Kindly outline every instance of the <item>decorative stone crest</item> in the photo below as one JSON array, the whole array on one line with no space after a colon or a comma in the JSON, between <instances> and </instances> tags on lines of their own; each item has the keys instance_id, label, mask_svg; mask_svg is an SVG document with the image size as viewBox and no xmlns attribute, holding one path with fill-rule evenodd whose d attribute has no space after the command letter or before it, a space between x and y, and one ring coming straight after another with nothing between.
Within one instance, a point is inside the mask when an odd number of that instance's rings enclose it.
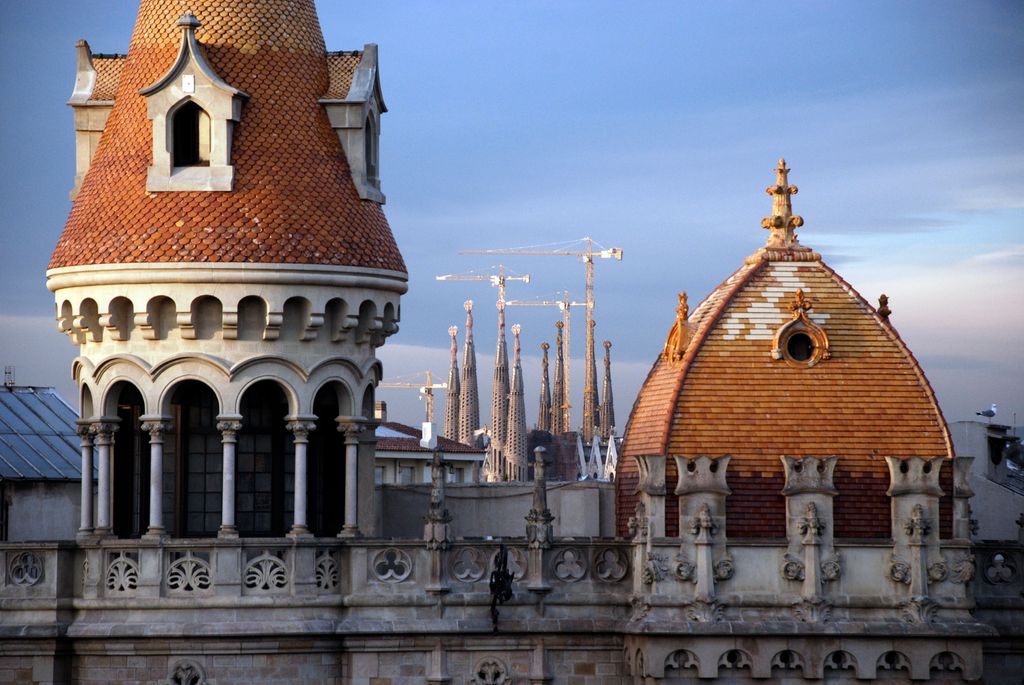
<instances>
[{"instance_id":1,"label":"decorative stone crest","mask_svg":"<svg viewBox=\"0 0 1024 685\"><path fill-rule=\"evenodd\" d=\"M479 549L471 547L463 547L456 552L452 560L451 565L453 575L459 582L474 582L479 580L483 577L486 570L486 561L483 554Z\"/></svg>"},{"instance_id":2,"label":"decorative stone crest","mask_svg":"<svg viewBox=\"0 0 1024 685\"><path fill-rule=\"evenodd\" d=\"M841 558L837 555L821 562L820 566L822 579L827 582L834 581L840 578L842 571Z\"/></svg>"},{"instance_id":3,"label":"decorative stone crest","mask_svg":"<svg viewBox=\"0 0 1024 685\"><path fill-rule=\"evenodd\" d=\"M704 532L708 537L713 537L717 531L717 526L714 522L708 503L703 503L700 507L696 515L692 520L690 526L690 532L695 535L699 535Z\"/></svg>"},{"instance_id":4,"label":"decorative stone crest","mask_svg":"<svg viewBox=\"0 0 1024 685\"><path fill-rule=\"evenodd\" d=\"M9 585L22 586L35 586L44 579L44 564L42 559L32 551L25 551L11 555L8 567L7 581Z\"/></svg>"},{"instance_id":5,"label":"decorative stone crest","mask_svg":"<svg viewBox=\"0 0 1024 685\"><path fill-rule=\"evenodd\" d=\"M652 607L648 599L645 596L635 595L630 598L630 600L632 611L630 621L634 622L642 620L648 615Z\"/></svg>"},{"instance_id":6,"label":"decorative stone crest","mask_svg":"<svg viewBox=\"0 0 1024 685\"><path fill-rule=\"evenodd\" d=\"M714 576L715 580L727 580L733 577L735 570L733 558L728 552L714 564Z\"/></svg>"},{"instance_id":7,"label":"decorative stone crest","mask_svg":"<svg viewBox=\"0 0 1024 685\"><path fill-rule=\"evenodd\" d=\"M404 581L411 575L413 568L413 563L406 551L396 548L388 548L378 552L373 559L371 566L373 572L377 580L388 583L398 583Z\"/></svg>"},{"instance_id":8,"label":"decorative stone crest","mask_svg":"<svg viewBox=\"0 0 1024 685\"><path fill-rule=\"evenodd\" d=\"M915 504L912 509L910 517L905 521L903 527L904 531L909 537L910 544L923 544L924 539L931 532L931 523L929 519L925 517L924 509L921 504Z\"/></svg>"},{"instance_id":9,"label":"decorative stone crest","mask_svg":"<svg viewBox=\"0 0 1024 685\"><path fill-rule=\"evenodd\" d=\"M243 584L247 589L264 592L283 589L288 585L288 572L284 563L279 557L268 550L264 550L261 554L252 559L247 563L243 575Z\"/></svg>"},{"instance_id":10,"label":"decorative stone crest","mask_svg":"<svg viewBox=\"0 0 1024 685\"><path fill-rule=\"evenodd\" d=\"M174 662L169 671L167 681L167 685L207 685L205 670L197 661L191 659L185 659Z\"/></svg>"},{"instance_id":11,"label":"decorative stone crest","mask_svg":"<svg viewBox=\"0 0 1024 685\"><path fill-rule=\"evenodd\" d=\"M134 553L120 551L109 563L105 577L105 586L108 591L120 593L133 591L138 588L139 569L137 559Z\"/></svg>"},{"instance_id":12,"label":"decorative stone crest","mask_svg":"<svg viewBox=\"0 0 1024 685\"><path fill-rule=\"evenodd\" d=\"M166 584L168 589L175 592L191 593L209 590L212 586L212 576L209 562L195 555L189 550L181 557L171 563L166 574Z\"/></svg>"},{"instance_id":13,"label":"decorative stone crest","mask_svg":"<svg viewBox=\"0 0 1024 685\"><path fill-rule=\"evenodd\" d=\"M553 563L553 573L557 579L567 582L574 582L578 581L584 577L587 571L587 567L585 558L578 548L566 548L558 552L555 557Z\"/></svg>"},{"instance_id":14,"label":"decorative stone crest","mask_svg":"<svg viewBox=\"0 0 1024 685\"><path fill-rule=\"evenodd\" d=\"M627 556L623 550L616 548L605 548L596 552L593 563L594 573L598 580L609 583L619 582L626 576L629 570L629 565Z\"/></svg>"},{"instance_id":15,"label":"decorative stone crest","mask_svg":"<svg viewBox=\"0 0 1024 685\"><path fill-rule=\"evenodd\" d=\"M785 496L816 493L830 495L836 495L837 491L833 483L834 470L838 462L838 456L833 456L825 458L807 457L800 458L783 455L781 459L786 479L786 483L782 491Z\"/></svg>"},{"instance_id":16,"label":"decorative stone crest","mask_svg":"<svg viewBox=\"0 0 1024 685\"><path fill-rule=\"evenodd\" d=\"M809 543L821 536L824 532L826 527L823 521L819 518L816 504L813 502L808 502L805 509L805 513L798 523L798 529L800 533L804 538L804 544Z\"/></svg>"},{"instance_id":17,"label":"decorative stone crest","mask_svg":"<svg viewBox=\"0 0 1024 685\"><path fill-rule=\"evenodd\" d=\"M909 585L911 582L911 569L910 564L903 559L893 554L890 558L889 571L889 578L898 583Z\"/></svg>"},{"instance_id":18,"label":"decorative stone crest","mask_svg":"<svg viewBox=\"0 0 1024 685\"><path fill-rule=\"evenodd\" d=\"M495 657L485 657L476 664L471 677L469 681L471 685L504 685L510 682L507 666L501 660Z\"/></svg>"},{"instance_id":19,"label":"decorative stone crest","mask_svg":"<svg viewBox=\"0 0 1024 685\"><path fill-rule=\"evenodd\" d=\"M901 618L904 622L914 624L925 624L935 622L937 619L938 604L926 597L915 597L900 604L899 609Z\"/></svg>"},{"instance_id":20,"label":"decorative stone crest","mask_svg":"<svg viewBox=\"0 0 1024 685\"><path fill-rule=\"evenodd\" d=\"M929 581L934 582L942 582L948 577L949 573L947 564L943 561L938 561L929 565L927 570Z\"/></svg>"},{"instance_id":21,"label":"decorative stone crest","mask_svg":"<svg viewBox=\"0 0 1024 685\"><path fill-rule=\"evenodd\" d=\"M976 573L976 561L974 556L966 554L960 556L955 559L951 568L951 578L952 582L963 584L967 584L974 580Z\"/></svg>"},{"instance_id":22,"label":"decorative stone crest","mask_svg":"<svg viewBox=\"0 0 1024 685\"><path fill-rule=\"evenodd\" d=\"M821 597L811 597L802 599L794 604L792 609L794 617L798 620L805 623L823 623L831 621L832 608L831 604Z\"/></svg>"},{"instance_id":23,"label":"decorative stone crest","mask_svg":"<svg viewBox=\"0 0 1024 685\"><path fill-rule=\"evenodd\" d=\"M646 562L642 572L642 582L646 585L651 585L656 582L663 581L668 572L668 564L665 556L652 552L648 552L646 558Z\"/></svg>"},{"instance_id":24,"label":"decorative stone crest","mask_svg":"<svg viewBox=\"0 0 1024 685\"><path fill-rule=\"evenodd\" d=\"M331 592L335 590L339 587L340 579L340 570L336 557L330 552L324 549L317 557L315 567L315 580L318 590L322 592Z\"/></svg>"},{"instance_id":25,"label":"decorative stone crest","mask_svg":"<svg viewBox=\"0 0 1024 685\"><path fill-rule=\"evenodd\" d=\"M630 538L636 542L643 542L647 540L649 531L648 519L646 513L646 508L643 502L638 502L635 507L634 511L634 515L627 520L627 532Z\"/></svg>"},{"instance_id":26,"label":"decorative stone crest","mask_svg":"<svg viewBox=\"0 0 1024 685\"><path fill-rule=\"evenodd\" d=\"M686 558L682 553L675 557L677 562L675 569L675 575L677 579L682 582L696 582L696 566Z\"/></svg>"},{"instance_id":27,"label":"decorative stone crest","mask_svg":"<svg viewBox=\"0 0 1024 685\"><path fill-rule=\"evenodd\" d=\"M805 566L802 560L794 555L787 553L784 557L784 562L782 566L782 575L784 579L792 581L802 581L805 577Z\"/></svg>"},{"instance_id":28,"label":"decorative stone crest","mask_svg":"<svg viewBox=\"0 0 1024 685\"><path fill-rule=\"evenodd\" d=\"M685 607L685 612L688 620L696 622L710 623L724 621L724 613L725 605L714 598L708 599L702 599L698 598L689 603Z\"/></svg>"},{"instance_id":29,"label":"decorative stone crest","mask_svg":"<svg viewBox=\"0 0 1024 685\"><path fill-rule=\"evenodd\" d=\"M1010 583L1014 578L1017 572L1016 565L1009 559L1007 554L1003 552L997 552L990 557L988 563L985 568L983 577L989 583L995 585Z\"/></svg>"}]
</instances>

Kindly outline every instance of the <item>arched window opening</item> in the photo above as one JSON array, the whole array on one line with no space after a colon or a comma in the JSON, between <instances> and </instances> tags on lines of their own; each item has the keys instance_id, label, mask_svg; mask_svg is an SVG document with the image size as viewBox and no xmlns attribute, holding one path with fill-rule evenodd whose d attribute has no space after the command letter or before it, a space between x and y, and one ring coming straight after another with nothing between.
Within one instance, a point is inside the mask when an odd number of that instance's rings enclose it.
<instances>
[{"instance_id":1,"label":"arched window opening","mask_svg":"<svg viewBox=\"0 0 1024 685\"><path fill-rule=\"evenodd\" d=\"M242 299L238 304L238 340L261 341L266 327L267 313L267 306L262 298L255 296L249 296Z\"/></svg>"},{"instance_id":2,"label":"arched window opening","mask_svg":"<svg viewBox=\"0 0 1024 685\"><path fill-rule=\"evenodd\" d=\"M134 327L134 306L131 300L121 296L117 296L111 301L109 306L110 318L110 325L116 331L115 335L119 341L126 341L130 339L131 333Z\"/></svg>"},{"instance_id":3,"label":"arched window opening","mask_svg":"<svg viewBox=\"0 0 1024 685\"><path fill-rule=\"evenodd\" d=\"M180 537L203 537L216 535L221 521L222 479L222 449L221 436L215 425L219 409L217 400L212 390L200 381L183 381L175 390L171 402L174 430L165 440L164 453L164 519L174 527L169 532ZM170 454L175 454L175 459L166 458Z\"/></svg>"},{"instance_id":4,"label":"arched window opening","mask_svg":"<svg viewBox=\"0 0 1024 685\"><path fill-rule=\"evenodd\" d=\"M301 340L305 333L310 318L311 306L310 301L302 297L291 297L284 304L282 316L281 339L288 340Z\"/></svg>"},{"instance_id":5,"label":"arched window opening","mask_svg":"<svg viewBox=\"0 0 1024 685\"><path fill-rule=\"evenodd\" d=\"M152 298L147 305L147 317L152 330L153 339L161 340L167 338L170 331L177 327L176 307L174 301L167 297L160 296Z\"/></svg>"},{"instance_id":6,"label":"arched window opening","mask_svg":"<svg viewBox=\"0 0 1024 685\"><path fill-rule=\"evenodd\" d=\"M269 537L282 536L290 529L294 504L294 445L291 434L286 427L285 417L289 410L286 396L277 383L267 380L256 383L246 391L241 403L242 429L238 435L236 487L236 523L241 537Z\"/></svg>"},{"instance_id":7,"label":"arched window opening","mask_svg":"<svg viewBox=\"0 0 1024 685\"><path fill-rule=\"evenodd\" d=\"M222 326L222 306L220 300L211 296L202 296L192 302L192 319L196 338L203 340L213 339Z\"/></svg>"},{"instance_id":8,"label":"arched window opening","mask_svg":"<svg viewBox=\"0 0 1024 685\"><path fill-rule=\"evenodd\" d=\"M173 149L172 166L176 167L195 166L210 166L210 116L192 100L179 107L174 113L172 125Z\"/></svg>"},{"instance_id":9,"label":"arched window opening","mask_svg":"<svg viewBox=\"0 0 1024 685\"><path fill-rule=\"evenodd\" d=\"M368 419L373 420L375 416L375 389L373 383L366 388L364 393L361 408L361 415Z\"/></svg>"},{"instance_id":10,"label":"arched window opening","mask_svg":"<svg viewBox=\"0 0 1024 685\"><path fill-rule=\"evenodd\" d=\"M144 534L148 525L147 515L149 507L149 436L140 429L140 418L145 411L142 395L135 386L124 382L116 384L112 391L112 397L116 403L116 414L120 421L117 432L114 436L112 481L113 493L112 526L114 535L120 538L137 538Z\"/></svg>"},{"instance_id":11,"label":"arched window opening","mask_svg":"<svg viewBox=\"0 0 1024 685\"><path fill-rule=\"evenodd\" d=\"M308 495L309 509L308 521L312 533L317 536L334 536L341 530L343 522L343 498L337 495L344 492L344 435L337 430L338 426L336 419L341 413L342 397L347 395L346 389L338 382L323 387L315 396L313 412L317 417L315 430L310 434L309 455L309 491Z\"/></svg>"}]
</instances>

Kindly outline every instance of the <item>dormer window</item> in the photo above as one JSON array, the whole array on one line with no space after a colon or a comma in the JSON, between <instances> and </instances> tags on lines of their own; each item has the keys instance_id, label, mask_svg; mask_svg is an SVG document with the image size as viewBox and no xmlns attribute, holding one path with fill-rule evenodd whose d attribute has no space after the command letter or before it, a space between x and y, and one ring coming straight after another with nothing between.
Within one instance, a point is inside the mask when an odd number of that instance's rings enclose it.
<instances>
[{"instance_id":1,"label":"dormer window","mask_svg":"<svg viewBox=\"0 0 1024 685\"><path fill-rule=\"evenodd\" d=\"M809 318L808 314L812 305L806 298L802 289L798 289L790 306L793 315L792 319L780 327L774 335L771 355L773 359L784 360L792 366L811 367L824 360L828 360L831 356L829 340L826 331Z\"/></svg>"},{"instance_id":2,"label":"dormer window","mask_svg":"<svg viewBox=\"0 0 1024 685\"><path fill-rule=\"evenodd\" d=\"M188 101L176 110L172 116L173 156L172 167L199 166L210 166L210 117L204 110L192 101Z\"/></svg>"},{"instance_id":3,"label":"dormer window","mask_svg":"<svg viewBox=\"0 0 1024 685\"><path fill-rule=\"evenodd\" d=\"M176 23L182 30L182 41L176 61L159 80L139 92L147 99L148 116L153 121L153 160L147 174L147 190L151 192L170 191L229 191L233 189L234 169L231 162L234 123L240 120L243 101L249 96L226 83L210 68L194 35L200 23L192 14L185 14Z\"/></svg>"}]
</instances>

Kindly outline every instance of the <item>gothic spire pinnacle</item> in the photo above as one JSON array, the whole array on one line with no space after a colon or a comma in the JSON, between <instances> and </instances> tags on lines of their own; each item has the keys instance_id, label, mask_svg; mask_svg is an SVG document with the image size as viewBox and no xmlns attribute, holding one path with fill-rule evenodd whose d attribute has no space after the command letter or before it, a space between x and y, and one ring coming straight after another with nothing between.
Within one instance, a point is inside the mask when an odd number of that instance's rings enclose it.
<instances>
[{"instance_id":1,"label":"gothic spire pinnacle","mask_svg":"<svg viewBox=\"0 0 1024 685\"><path fill-rule=\"evenodd\" d=\"M600 414L600 429L602 439L606 441L610 440L615 427L613 391L612 391L610 350L613 344L608 340L604 340L603 345L605 350L604 361L604 373Z\"/></svg>"},{"instance_id":2,"label":"gothic spire pinnacle","mask_svg":"<svg viewBox=\"0 0 1024 685\"><path fill-rule=\"evenodd\" d=\"M762 227L771 231L765 246L771 248L783 248L800 247L795 230L804 224L801 216L793 214L791 196L798 193L798 188L788 183L788 174L790 169L786 167L785 159L780 159L779 164L775 171L777 175L776 184L766 188L766 193L773 197L772 215L762 220Z\"/></svg>"},{"instance_id":3,"label":"gothic spire pinnacle","mask_svg":"<svg viewBox=\"0 0 1024 685\"><path fill-rule=\"evenodd\" d=\"M507 434L504 452L508 480L526 481L527 471L527 438L524 391L520 358L520 325L515 323L512 327L514 339L514 351L511 386L508 399Z\"/></svg>"},{"instance_id":4,"label":"gothic spire pinnacle","mask_svg":"<svg viewBox=\"0 0 1024 685\"><path fill-rule=\"evenodd\" d=\"M563 321L556 321L555 361L554 380L552 396L551 429L552 433L557 435L567 432L568 427L565 417L568 412L568 401L565 384L565 369L563 335L562 331L564 326Z\"/></svg>"},{"instance_id":5,"label":"gothic spire pinnacle","mask_svg":"<svg viewBox=\"0 0 1024 685\"><path fill-rule=\"evenodd\" d=\"M466 322L466 334L464 346L463 365L459 409L459 441L469 445L478 446L479 440L475 433L480 427L478 386L477 377L475 348L472 331L473 320L472 315L473 300L467 300L464 305L467 313Z\"/></svg>"},{"instance_id":6,"label":"gothic spire pinnacle","mask_svg":"<svg viewBox=\"0 0 1024 685\"><path fill-rule=\"evenodd\" d=\"M459 421L460 383L458 361L457 326L452 325L448 330L451 339L450 344L450 361L448 377L443 436L449 439L459 441Z\"/></svg>"},{"instance_id":7,"label":"gothic spire pinnacle","mask_svg":"<svg viewBox=\"0 0 1024 685\"><path fill-rule=\"evenodd\" d=\"M594 330L597 323L591 318L588 322L584 398L582 434L584 442L588 444L593 440L595 428L600 422L598 403L598 396L596 360L594 345Z\"/></svg>"},{"instance_id":8,"label":"gothic spire pinnacle","mask_svg":"<svg viewBox=\"0 0 1024 685\"><path fill-rule=\"evenodd\" d=\"M542 354L541 369L542 367L540 398L539 403L537 423L537 429L541 431L551 432L552 428L552 399L549 381L549 361L548 354L550 347L549 342L542 342L541 346Z\"/></svg>"},{"instance_id":9,"label":"gothic spire pinnacle","mask_svg":"<svg viewBox=\"0 0 1024 685\"><path fill-rule=\"evenodd\" d=\"M504 451L508 430L509 400L509 371L505 327L505 304L500 298L497 302L498 318L498 332L492 382L492 400L490 420L491 438L487 457L489 464L485 469L493 477L503 473L501 466L505 459Z\"/></svg>"}]
</instances>

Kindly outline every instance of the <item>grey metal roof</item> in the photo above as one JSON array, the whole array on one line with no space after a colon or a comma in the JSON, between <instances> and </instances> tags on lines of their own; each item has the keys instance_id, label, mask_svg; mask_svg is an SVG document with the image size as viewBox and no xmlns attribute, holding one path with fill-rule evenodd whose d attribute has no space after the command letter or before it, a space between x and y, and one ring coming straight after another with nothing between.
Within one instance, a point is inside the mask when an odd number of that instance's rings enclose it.
<instances>
[{"instance_id":1,"label":"grey metal roof","mask_svg":"<svg viewBox=\"0 0 1024 685\"><path fill-rule=\"evenodd\" d=\"M50 387L5 386L0 388L0 479L23 480L77 480L81 478L81 456L76 427L77 412Z\"/></svg>"}]
</instances>

